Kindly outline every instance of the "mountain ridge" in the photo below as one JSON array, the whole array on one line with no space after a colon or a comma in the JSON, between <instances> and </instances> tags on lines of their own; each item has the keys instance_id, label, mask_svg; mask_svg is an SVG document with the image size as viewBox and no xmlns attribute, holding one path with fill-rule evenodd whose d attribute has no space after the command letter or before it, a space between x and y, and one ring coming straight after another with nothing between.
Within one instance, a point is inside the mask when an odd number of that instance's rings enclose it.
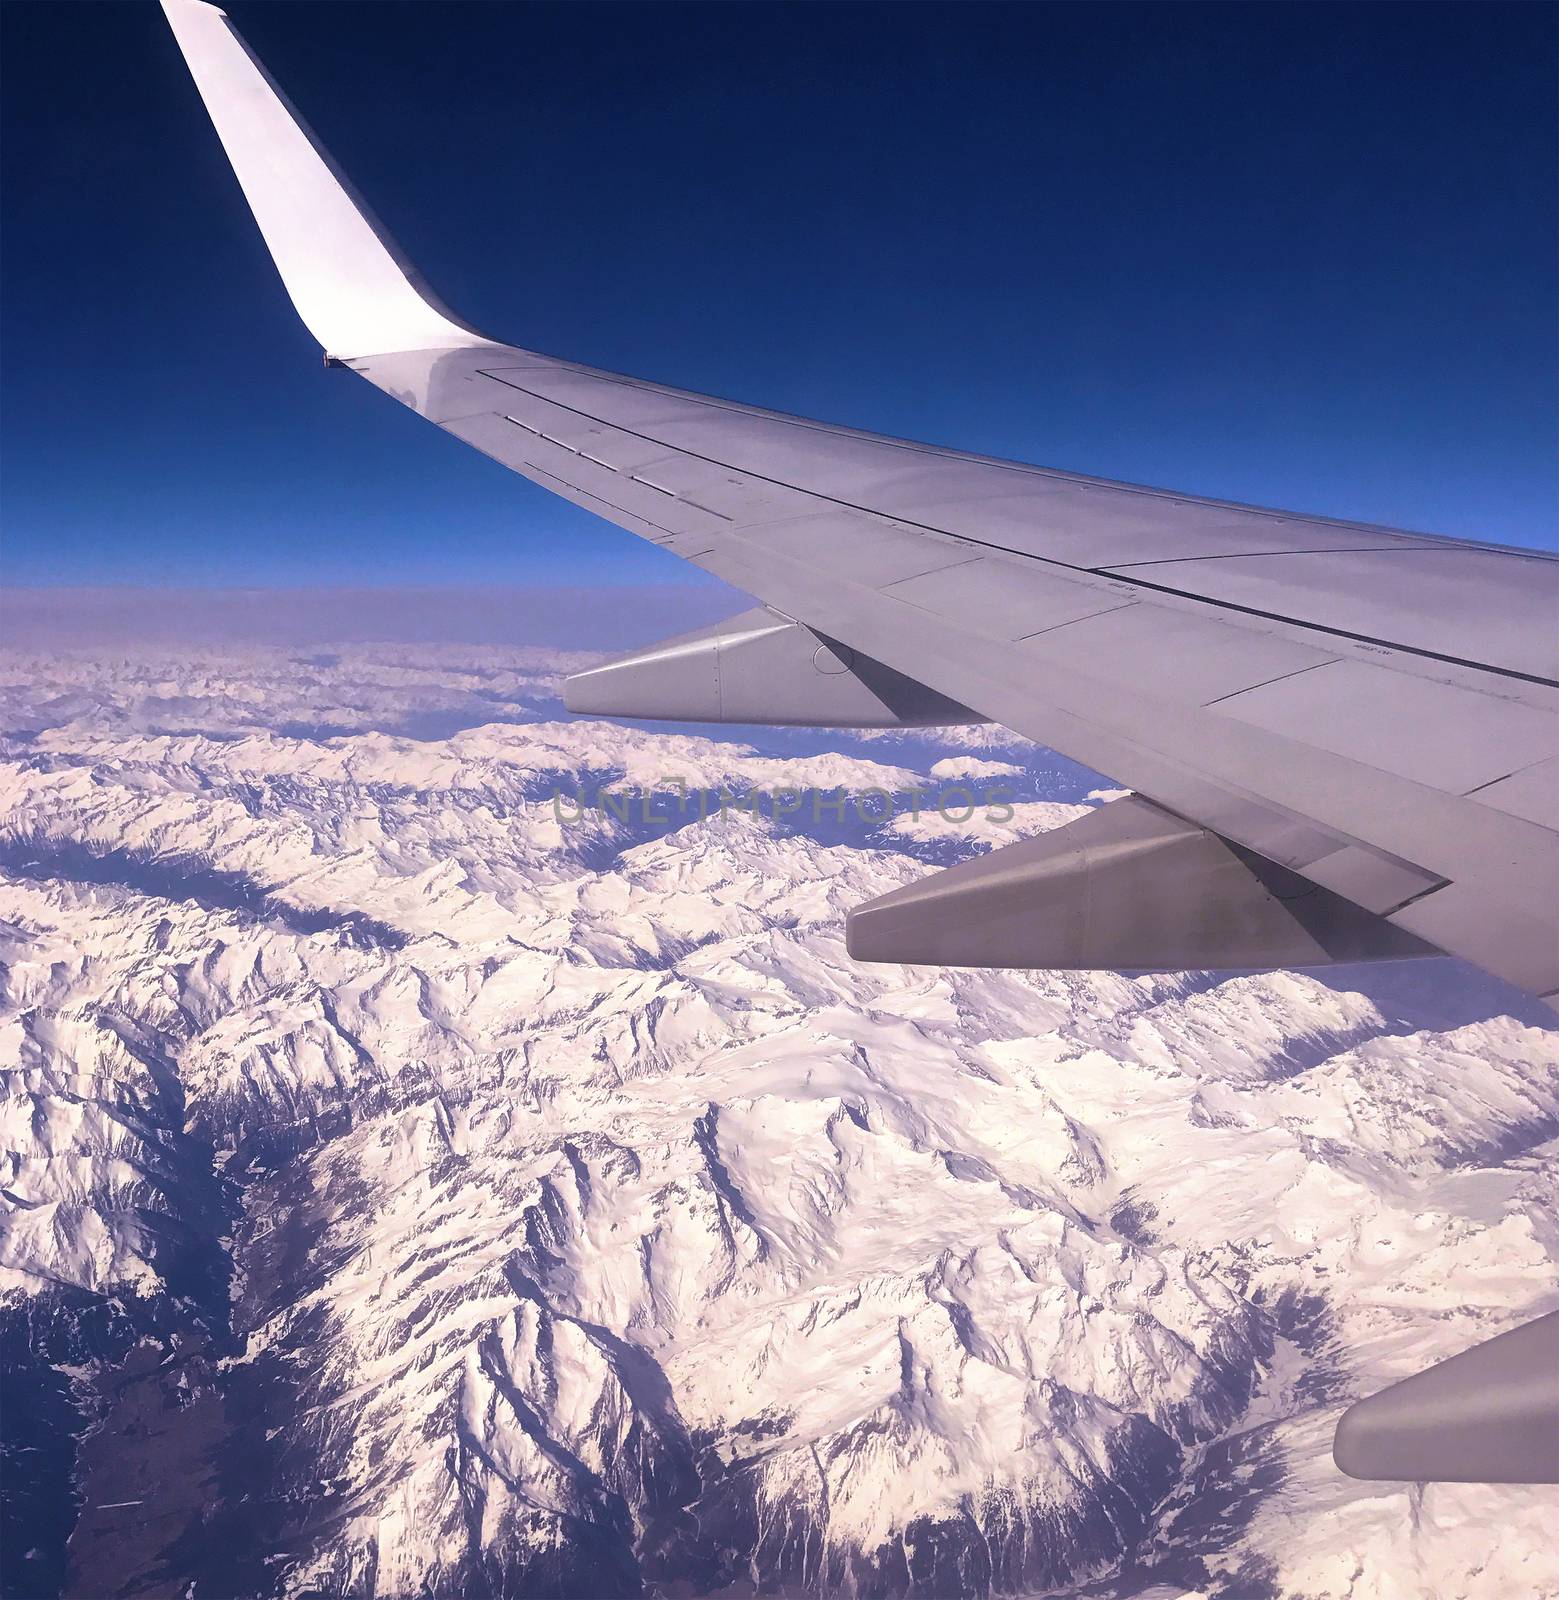
<instances>
[{"instance_id":1,"label":"mountain ridge","mask_svg":"<svg viewBox=\"0 0 1559 1600\"><path fill-rule=\"evenodd\" d=\"M924 740L803 754L583 722L480 726L445 736L141 733L136 698L157 683L117 671L114 703L32 734L0 766L8 860L43 863L0 875L8 1091L1 1317L10 1392L36 1397L16 1462L35 1463L34 1524L6 1592L317 1596L696 1593L1325 1596L1401 1593L1409 1571L1446 1596L1558 1592L1541 1490L1357 1485L1330 1467L1329 1425L1346 1399L1549 1308L1559 1250L1559 1052L1534 1007L1450 961L1296 974L1069 975L857 967L843 953L843 910L963 853L1079 815L1088 790L1017 744L1004 752L1027 784L1010 823L926 821L927 838L862 820L841 836L744 813L680 826L558 821L551 786L582 771L618 785L886 787L1006 779ZM335 669L268 661L252 680L292 708ZM259 898L221 905L199 874L228 874ZM117 881L83 881L82 858L118 849Z\"/></svg>"}]
</instances>

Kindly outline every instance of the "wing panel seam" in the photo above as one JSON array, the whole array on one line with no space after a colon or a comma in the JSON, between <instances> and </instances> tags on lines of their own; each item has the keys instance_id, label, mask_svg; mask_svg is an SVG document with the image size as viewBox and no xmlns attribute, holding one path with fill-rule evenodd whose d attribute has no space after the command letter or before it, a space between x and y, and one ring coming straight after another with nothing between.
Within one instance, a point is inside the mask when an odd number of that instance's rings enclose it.
<instances>
[{"instance_id":1,"label":"wing panel seam","mask_svg":"<svg viewBox=\"0 0 1559 1600\"><path fill-rule=\"evenodd\" d=\"M899 515L885 516L871 507L845 500L675 445L530 390L483 369L483 375L531 397L676 453L839 507L1019 559L1033 561L1065 571L1101 577L1227 611L1324 634L1543 687L1559 689L1559 680L1411 645L1258 608L1196 594L1103 568L1086 567L1020 550Z\"/></svg>"},{"instance_id":2,"label":"wing panel seam","mask_svg":"<svg viewBox=\"0 0 1559 1600\"><path fill-rule=\"evenodd\" d=\"M518 370L563 371L597 381L734 414L771 420L797 429L886 446L910 453L988 466L1025 476L1217 510L1233 511L1268 521L1301 522L1371 534L1383 534L1412 543L1413 548L1489 551L1545 562L1559 560L1548 552L1511 546L1490 545L1446 535L1258 505L1214 499L1148 485L1106 479L884 435L771 410L720 397L673 389L623 374L610 373L554 357L543 356ZM477 368L479 374L514 388L520 388L491 369ZM533 397L573 411L567 403L524 389Z\"/></svg>"}]
</instances>

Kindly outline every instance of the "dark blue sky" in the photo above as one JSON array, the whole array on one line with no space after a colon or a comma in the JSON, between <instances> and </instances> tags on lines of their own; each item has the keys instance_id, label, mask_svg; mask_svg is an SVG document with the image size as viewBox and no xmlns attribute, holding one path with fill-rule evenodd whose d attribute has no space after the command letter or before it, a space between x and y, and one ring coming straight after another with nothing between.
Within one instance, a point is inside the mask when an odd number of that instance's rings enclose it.
<instances>
[{"instance_id":1,"label":"dark blue sky","mask_svg":"<svg viewBox=\"0 0 1559 1600\"><path fill-rule=\"evenodd\" d=\"M1475 537L1552 546L1557 463L1555 8L1539 4L955 6L234 3L230 15L447 301L493 334L594 364L861 426L1128 480ZM4 84L4 566L10 582L259 584L617 582L686 577L688 569L515 478L342 372L327 372L282 291L157 8L13 0L0 7Z\"/></svg>"}]
</instances>

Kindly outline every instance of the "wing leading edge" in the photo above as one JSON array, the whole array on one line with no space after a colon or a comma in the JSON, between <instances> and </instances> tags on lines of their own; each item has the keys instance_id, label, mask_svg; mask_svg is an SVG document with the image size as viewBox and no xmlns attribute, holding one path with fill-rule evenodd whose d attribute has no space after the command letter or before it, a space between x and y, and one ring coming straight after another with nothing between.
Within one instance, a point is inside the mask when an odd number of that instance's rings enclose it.
<instances>
[{"instance_id":1,"label":"wing leading edge","mask_svg":"<svg viewBox=\"0 0 1559 1600\"><path fill-rule=\"evenodd\" d=\"M215 7L197 0L162 3L296 309L330 357L507 467L761 598L776 623L738 627L739 643L648 651L575 690L582 703L677 716L666 695L693 662L726 663L726 694L760 713L769 694L781 720L998 720L1130 786L1206 843L1176 846L1176 874L1200 852L1231 873L1222 845L1281 869L1249 878L1265 894L1277 880L1359 909L1347 948L1390 955L1428 946L1457 953L1546 998L1559 992L1559 562L1538 554L1117 484L850 430L587 368L484 338L437 301ZM1069 959L1065 940L1024 936L1014 944L1074 965L1115 965L1097 923ZM1050 916L1048 873L1032 877L1035 919ZM722 705L697 669L689 679L706 705ZM950 889L924 897L942 918ZM1240 914L1275 916L1253 898ZM1175 966L1173 938L1153 947ZM901 935L913 908L892 911ZM1254 941L1249 965L1273 946Z\"/></svg>"}]
</instances>

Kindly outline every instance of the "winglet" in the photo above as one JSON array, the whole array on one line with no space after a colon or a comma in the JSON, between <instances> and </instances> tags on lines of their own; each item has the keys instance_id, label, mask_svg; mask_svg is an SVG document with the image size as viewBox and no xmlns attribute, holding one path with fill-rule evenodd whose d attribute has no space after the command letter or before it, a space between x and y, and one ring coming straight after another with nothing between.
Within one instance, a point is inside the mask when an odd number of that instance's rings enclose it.
<instances>
[{"instance_id":1,"label":"winglet","mask_svg":"<svg viewBox=\"0 0 1559 1600\"><path fill-rule=\"evenodd\" d=\"M296 310L328 355L339 357L468 345L484 339L441 304L328 155L219 8L202 0L161 0L170 25Z\"/></svg>"}]
</instances>

